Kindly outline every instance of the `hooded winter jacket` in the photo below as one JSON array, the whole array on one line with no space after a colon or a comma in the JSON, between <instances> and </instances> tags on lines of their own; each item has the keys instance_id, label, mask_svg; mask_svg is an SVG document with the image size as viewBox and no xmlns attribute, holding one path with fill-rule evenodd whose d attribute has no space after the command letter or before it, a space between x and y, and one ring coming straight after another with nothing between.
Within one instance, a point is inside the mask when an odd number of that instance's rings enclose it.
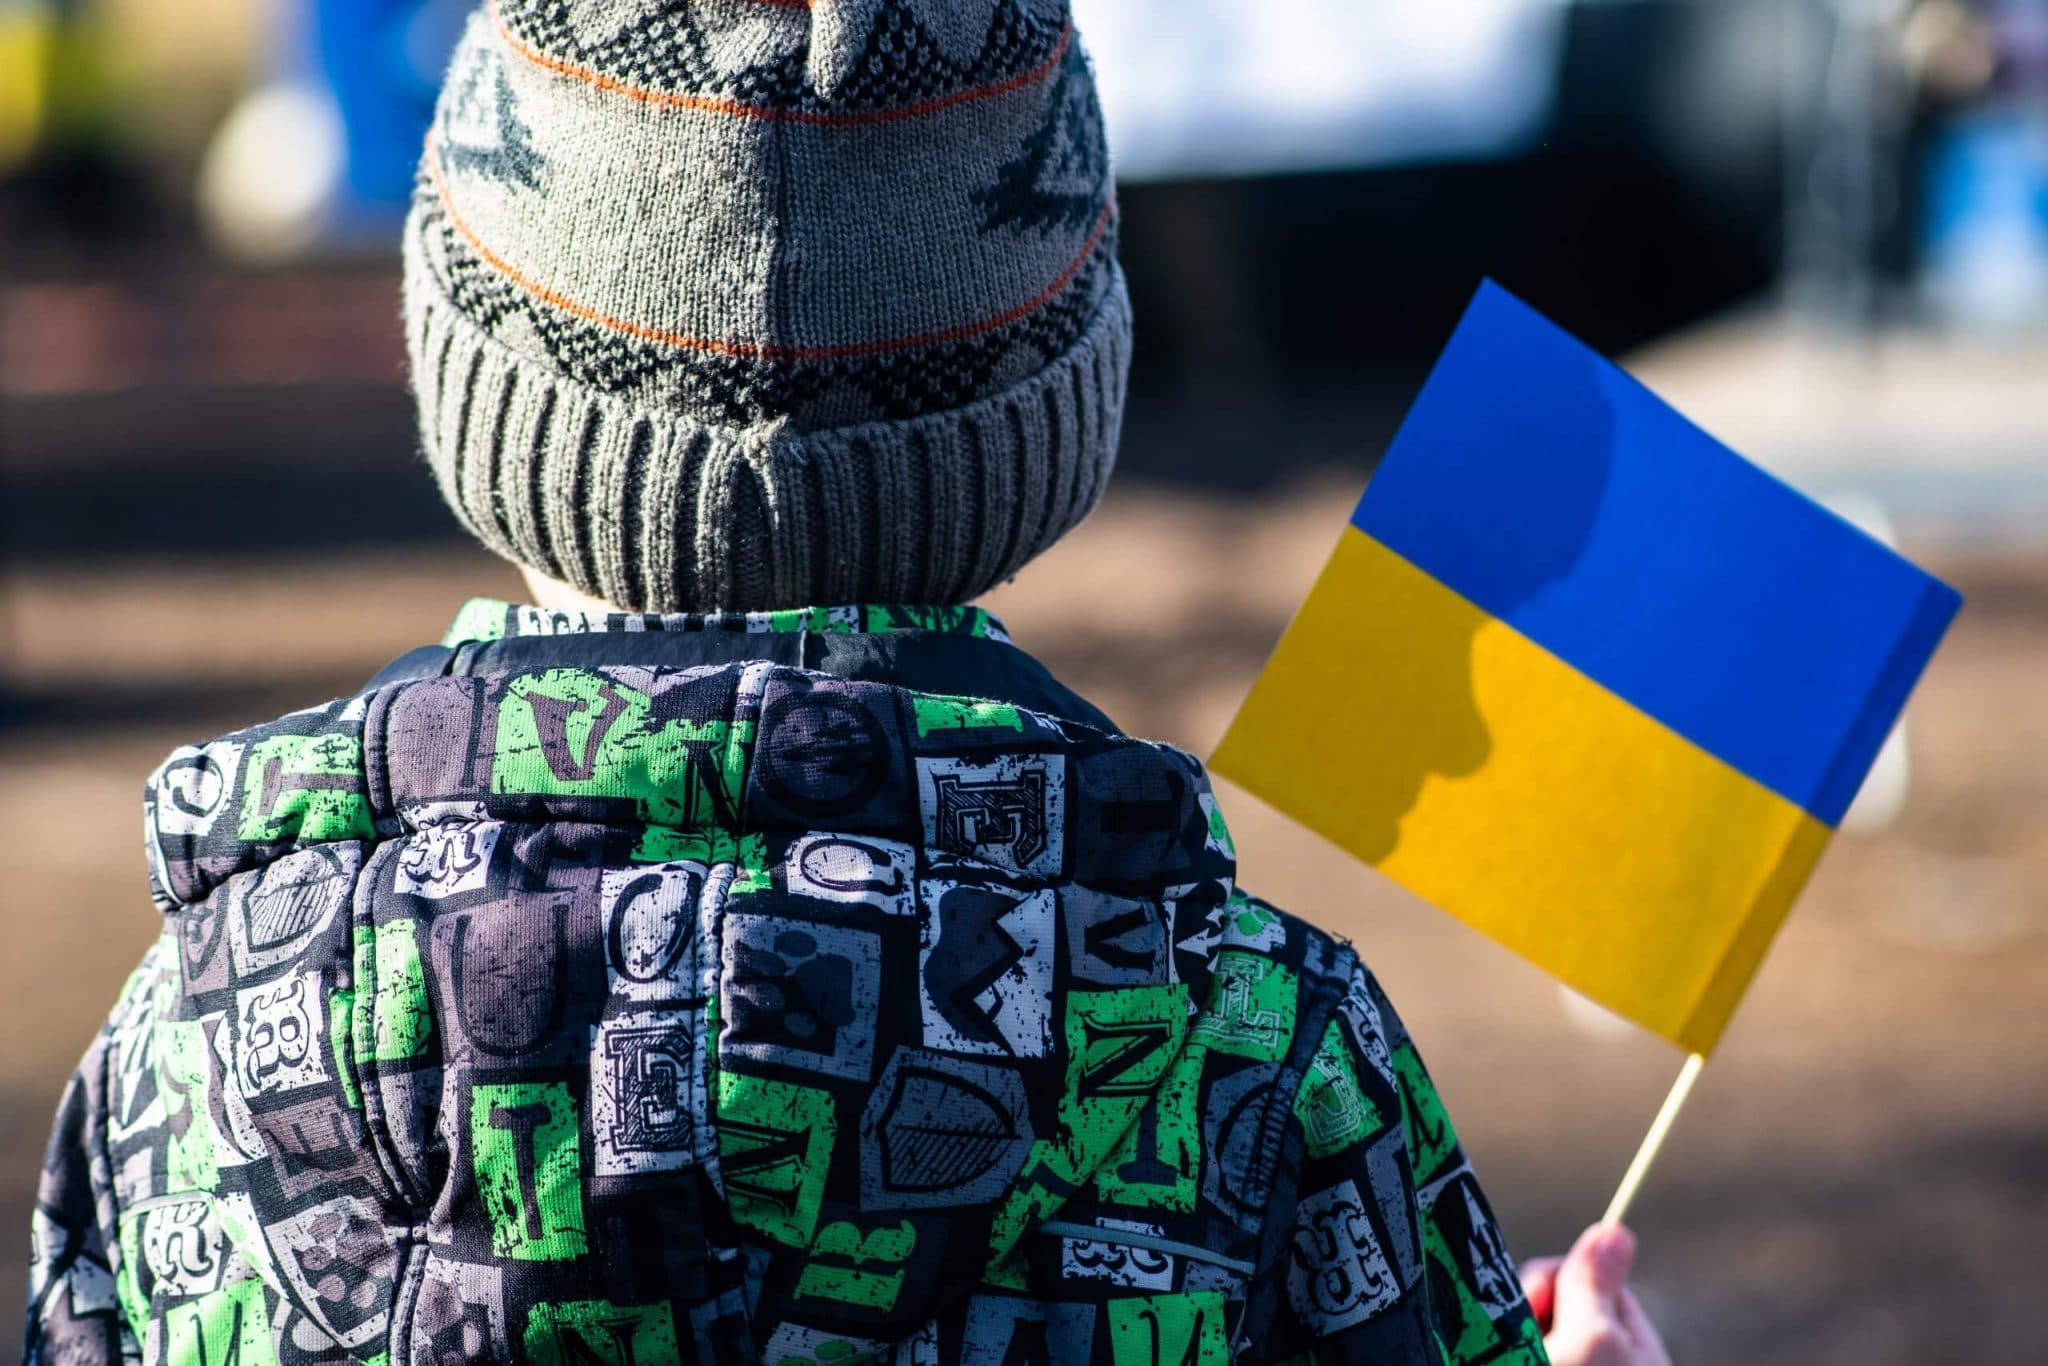
<instances>
[{"instance_id":1,"label":"hooded winter jacket","mask_svg":"<svg viewBox=\"0 0 2048 1366\"><path fill-rule=\"evenodd\" d=\"M36 1214L28 1354L36 1362L658 1365L680 1362L1542 1362L1542 1346L1491 1216L1412 1044L1352 948L1236 890L1232 845L1200 765L1186 753L1126 736L1014 647L983 612L859 608L728 617L579 617L477 602L443 647L408 654L360 695L174 753L146 787L152 887L167 920L63 1101Z\"/></svg>"}]
</instances>

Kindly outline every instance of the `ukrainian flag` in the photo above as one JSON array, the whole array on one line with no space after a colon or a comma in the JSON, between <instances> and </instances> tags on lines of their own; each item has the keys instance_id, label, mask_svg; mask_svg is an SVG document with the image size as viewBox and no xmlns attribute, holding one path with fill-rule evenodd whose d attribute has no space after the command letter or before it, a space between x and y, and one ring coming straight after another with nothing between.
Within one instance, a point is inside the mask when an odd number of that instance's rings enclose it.
<instances>
[{"instance_id":1,"label":"ukrainian flag","mask_svg":"<svg viewBox=\"0 0 2048 1366\"><path fill-rule=\"evenodd\" d=\"M1221 744L1213 768L1611 1009L1695 1053L1710 1053L1961 601L1953 590L1723 447L1617 369L1491 283L1481 289L1342 534L1338 547Z\"/></svg>"}]
</instances>

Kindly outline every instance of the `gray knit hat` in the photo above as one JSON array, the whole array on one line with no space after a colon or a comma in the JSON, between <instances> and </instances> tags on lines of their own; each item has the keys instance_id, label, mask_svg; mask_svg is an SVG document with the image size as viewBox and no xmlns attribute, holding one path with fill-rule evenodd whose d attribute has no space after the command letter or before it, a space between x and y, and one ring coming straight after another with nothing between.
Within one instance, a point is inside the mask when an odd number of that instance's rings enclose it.
<instances>
[{"instance_id":1,"label":"gray knit hat","mask_svg":"<svg viewBox=\"0 0 2048 1366\"><path fill-rule=\"evenodd\" d=\"M465 525L494 551L620 606L649 611L738 610L863 601L959 604L1003 580L1078 522L1097 501L1114 460L1129 352L1129 307L1114 250L1116 216L1099 108L1064 0L495 0L473 18L452 64L425 152L405 244L407 333L426 452L444 494Z\"/></svg>"}]
</instances>

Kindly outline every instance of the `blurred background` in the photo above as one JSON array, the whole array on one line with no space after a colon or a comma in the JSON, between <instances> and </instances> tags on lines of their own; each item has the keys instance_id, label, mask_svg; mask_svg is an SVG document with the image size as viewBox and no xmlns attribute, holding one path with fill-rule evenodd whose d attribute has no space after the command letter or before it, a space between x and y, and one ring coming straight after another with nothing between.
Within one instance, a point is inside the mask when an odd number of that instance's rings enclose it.
<instances>
[{"instance_id":1,"label":"blurred background","mask_svg":"<svg viewBox=\"0 0 2048 1366\"><path fill-rule=\"evenodd\" d=\"M1970 595L1965 614L1637 1204L1644 1292L1682 1363L2048 1363L2038 1284L2048 1264L2048 103L2048 0L1075 0L1101 74L1123 181L1125 250L1142 336L1120 479L1097 517L992 601L1022 642L1133 730L1207 752L1313 577L1422 375L1481 275L1495 276L1747 454L1916 555ZM512 572L463 540L416 459L397 319L395 230L459 0L0 0L0 971L0 1354L13 1350L37 1157L62 1080L155 927L136 836L140 779L170 747L352 690L389 656L437 636L465 596L518 593ZM1521 1256L1559 1249L1600 1210L1681 1060L1236 792L1228 803L1252 887L1358 940L1419 1034Z\"/></svg>"}]
</instances>

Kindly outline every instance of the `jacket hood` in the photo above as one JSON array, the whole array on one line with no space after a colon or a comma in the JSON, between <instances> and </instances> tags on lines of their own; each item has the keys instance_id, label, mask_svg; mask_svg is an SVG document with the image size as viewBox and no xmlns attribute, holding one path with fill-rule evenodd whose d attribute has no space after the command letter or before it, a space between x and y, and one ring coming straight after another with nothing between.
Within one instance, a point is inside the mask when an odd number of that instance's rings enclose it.
<instances>
[{"instance_id":1,"label":"jacket hood","mask_svg":"<svg viewBox=\"0 0 2048 1366\"><path fill-rule=\"evenodd\" d=\"M487 630L403 661L363 694L176 752L148 783L146 802L152 882L180 954L181 999L159 1038L202 1082L173 1147L249 1262L318 1332L367 1357L387 1343L419 1360L858 1359L912 1338L960 1296L1015 1276L1024 1238L1092 1179L1170 1078L1227 936L1234 864L1202 767L1185 753L1122 735L979 618L954 614L934 629L837 630L821 615L762 632L713 620L689 629Z\"/></svg>"}]
</instances>

